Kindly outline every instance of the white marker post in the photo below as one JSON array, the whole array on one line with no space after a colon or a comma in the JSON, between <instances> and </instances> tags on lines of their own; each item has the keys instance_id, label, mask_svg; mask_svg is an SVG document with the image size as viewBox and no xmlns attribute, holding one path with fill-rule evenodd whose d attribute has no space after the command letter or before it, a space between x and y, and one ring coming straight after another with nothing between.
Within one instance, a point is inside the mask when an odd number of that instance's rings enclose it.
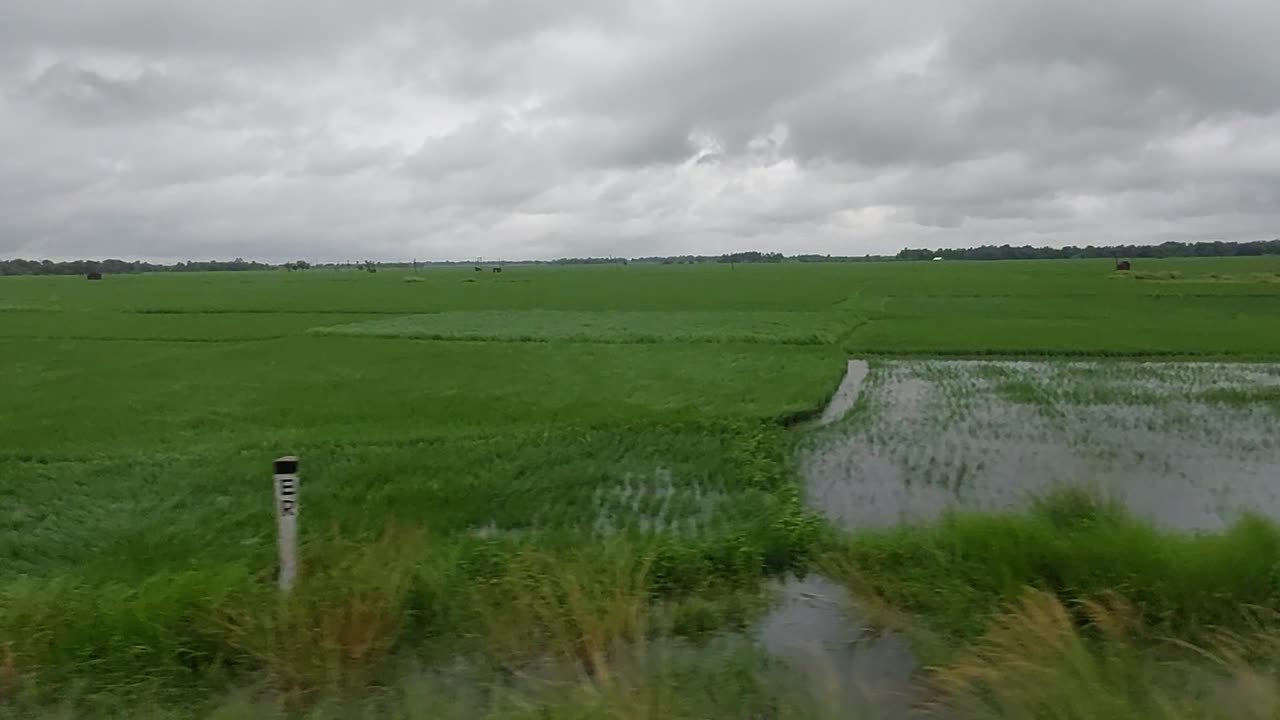
<instances>
[{"instance_id":1,"label":"white marker post","mask_svg":"<svg viewBox=\"0 0 1280 720\"><path fill-rule=\"evenodd\" d=\"M292 455L276 459L273 464L276 512L278 525L279 563L279 587L282 592L287 593L293 585L297 572L297 521L299 513L299 494L298 459Z\"/></svg>"}]
</instances>

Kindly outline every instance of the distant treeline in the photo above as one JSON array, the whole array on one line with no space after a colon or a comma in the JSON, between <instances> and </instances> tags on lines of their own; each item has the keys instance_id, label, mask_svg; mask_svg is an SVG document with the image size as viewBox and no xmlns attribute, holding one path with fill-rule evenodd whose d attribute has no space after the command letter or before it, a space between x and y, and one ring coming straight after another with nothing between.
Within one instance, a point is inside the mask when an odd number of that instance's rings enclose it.
<instances>
[{"instance_id":1,"label":"distant treeline","mask_svg":"<svg viewBox=\"0 0 1280 720\"><path fill-rule=\"evenodd\" d=\"M721 263L778 263L782 262L787 258L781 253L763 253L756 251L749 251L722 255L717 261Z\"/></svg>"},{"instance_id":2,"label":"distant treeline","mask_svg":"<svg viewBox=\"0 0 1280 720\"><path fill-rule=\"evenodd\" d=\"M1001 245L959 249L903 249L896 257L901 260L928 260L938 257L948 260L1062 259L1083 258L1143 258L1255 256L1280 254L1280 240L1242 242L1198 242L1194 243L1168 242L1157 245L1125 245L1052 248L1042 247Z\"/></svg>"},{"instance_id":3,"label":"distant treeline","mask_svg":"<svg viewBox=\"0 0 1280 720\"><path fill-rule=\"evenodd\" d=\"M0 275L82 275L94 272L109 274L152 272L194 272L263 270L347 269L375 271L376 267L414 269L433 267L508 265L625 265L633 263L662 264L824 262L877 262L899 260L993 260L1026 259L1215 257L1280 255L1280 239L1243 242L1168 242L1157 245L1123 245L1052 248L1026 246L994 245L957 249L904 249L895 256L864 255L856 256L805 254L788 256L775 252L746 251L717 255L654 256L633 258L607 257L563 258L552 260L487 261L440 261L332 263L309 263L303 260L275 265L237 258L230 261L189 261L170 265L113 259L55 262L48 260L0 259Z\"/></svg>"},{"instance_id":4,"label":"distant treeline","mask_svg":"<svg viewBox=\"0 0 1280 720\"><path fill-rule=\"evenodd\" d=\"M112 274L150 272L195 272L268 270L276 266L238 258L231 261L201 261L181 262L171 265L113 259L99 260L78 260L61 262L18 259L0 260L0 275L82 275L94 272Z\"/></svg>"},{"instance_id":5,"label":"distant treeline","mask_svg":"<svg viewBox=\"0 0 1280 720\"><path fill-rule=\"evenodd\" d=\"M727 263L771 263L794 262L861 262L893 259L885 256L841 256L810 254L787 256L781 253L773 252L745 251L716 256L696 255L668 256L659 256L636 258L631 262L670 264Z\"/></svg>"}]
</instances>

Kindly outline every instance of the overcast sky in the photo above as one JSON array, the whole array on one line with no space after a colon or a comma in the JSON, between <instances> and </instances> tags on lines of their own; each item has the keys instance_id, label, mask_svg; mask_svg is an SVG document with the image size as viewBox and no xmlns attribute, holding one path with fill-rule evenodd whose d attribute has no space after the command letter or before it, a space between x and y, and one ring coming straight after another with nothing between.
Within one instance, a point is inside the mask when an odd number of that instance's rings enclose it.
<instances>
[{"instance_id":1,"label":"overcast sky","mask_svg":"<svg viewBox=\"0 0 1280 720\"><path fill-rule=\"evenodd\" d=\"M250 258L284 260L527 258L704 253L749 249L842 254L889 253L906 246L962 246L992 243L1051 245L1208 239L1259 239L1280 236L1280 3L1270 0L773 0L364 0L2 0L0 9L0 257Z\"/></svg>"}]
</instances>

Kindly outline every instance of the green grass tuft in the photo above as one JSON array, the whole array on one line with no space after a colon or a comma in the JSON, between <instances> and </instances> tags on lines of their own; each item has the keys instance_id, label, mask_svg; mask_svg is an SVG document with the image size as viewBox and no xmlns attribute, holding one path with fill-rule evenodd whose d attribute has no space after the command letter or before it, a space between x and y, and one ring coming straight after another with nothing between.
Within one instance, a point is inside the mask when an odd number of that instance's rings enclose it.
<instances>
[{"instance_id":1,"label":"green grass tuft","mask_svg":"<svg viewBox=\"0 0 1280 720\"><path fill-rule=\"evenodd\" d=\"M1144 623L1188 638L1216 626L1230 626L1243 622L1242 605L1280 609L1280 526L1260 517L1246 517L1218 534L1189 534L1157 530L1154 526L1082 491L1067 491L1044 498L1025 515L978 513L950 514L931 525L862 532L848 540L840 552L854 590L871 594L894 607L918 614L929 629L957 642L977 638L993 615L1028 587L1048 592L1068 602L1112 593L1130 603Z\"/></svg>"}]
</instances>

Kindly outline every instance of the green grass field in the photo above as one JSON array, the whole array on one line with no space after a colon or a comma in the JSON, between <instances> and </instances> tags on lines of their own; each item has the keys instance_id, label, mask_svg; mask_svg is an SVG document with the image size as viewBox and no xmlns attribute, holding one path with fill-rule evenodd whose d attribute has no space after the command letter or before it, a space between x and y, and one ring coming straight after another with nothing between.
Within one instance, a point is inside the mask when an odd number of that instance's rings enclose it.
<instances>
[{"instance_id":1,"label":"green grass field","mask_svg":"<svg viewBox=\"0 0 1280 720\"><path fill-rule=\"evenodd\" d=\"M367 695L371 687L445 695L433 673L408 670L465 657L480 674L552 657L586 670L598 692L588 698L515 688L539 700L487 695L455 712L535 717L538 702L576 717L804 716L780 699L751 649L723 649L708 637L750 626L764 605L761 580L839 557L876 573L878 594L933 623L939 636L972 638L1021 585L1042 586L1035 558L1010 558L1000 584L948 602L920 591L922 581L957 588L975 564L941 562L948 551L966 559L984 532L952 523L925 538L909 533L848 537L806 507L792 449L838 385L849 356L1129 357L1273 361L1280 358L1280 258L1142 261L1143 277L1115 277L1109 261L561 267L511 267L499 275L463 268L400 272L327 271L72 277L0 277L0 715L128 716L143 704L173 718L221 706L226 718L310 709L352 718L341 701L354 693L393 716L415 717L409 700ZM276 597L270 461L287 453L301 457L303 580L289 603ZM599 691L622 643L656 643L680 662L648 664ZM1235 544L1276 545L1261 531L1197 551L1207 566ZM1122 567L1070 586L1072 591L1125 583ZM1041 527L999 526L998 532L1042 543ZM1271 602L1253 585L1239 602ZM1052 562L1084 562L1057 547ZM610 703L651 711L619 716ZM1275 402L1245 394L1222 403ZM735 689L733 702L717 699L716 687ZM1163 557L1147 564L1153 574L1171 567ZM1157 542L1128 529L1137 545Z\"/></svg>"}]
</instances>

